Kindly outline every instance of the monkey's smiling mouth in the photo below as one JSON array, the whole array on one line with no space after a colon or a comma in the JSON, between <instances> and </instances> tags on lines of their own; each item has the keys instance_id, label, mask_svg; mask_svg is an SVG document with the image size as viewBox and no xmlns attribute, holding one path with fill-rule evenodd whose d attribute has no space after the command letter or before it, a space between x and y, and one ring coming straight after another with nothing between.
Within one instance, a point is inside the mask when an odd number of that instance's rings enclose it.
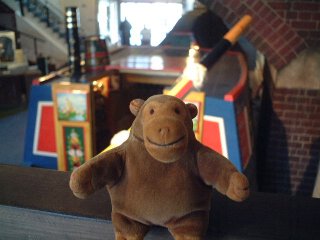
<instances>
[{"instance_id":1,"label":"monkey's smiling mouth","mask_svg":"<svg viewBox=\"0 0 320 240\"><path fill-rule=\"evenodd\" d=\"M155 142L151 140L147 137L148 142L159 147L167 147L172 146L182 141L184 141L182 140L186 137L184 136L181 137L174 141L169 143L161 144Z\"/></svg>"}]
</instances>

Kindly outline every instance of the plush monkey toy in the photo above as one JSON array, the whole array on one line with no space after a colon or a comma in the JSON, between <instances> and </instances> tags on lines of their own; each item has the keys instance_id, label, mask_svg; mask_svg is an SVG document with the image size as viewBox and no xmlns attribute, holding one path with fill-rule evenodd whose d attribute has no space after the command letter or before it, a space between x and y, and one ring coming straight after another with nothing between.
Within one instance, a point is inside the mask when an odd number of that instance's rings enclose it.
<instances>
[{"instance_id":1,"label":"plush monkey toy","mask_svg":"<svg viewBox=\"0 0 320 240\"><path fill-rule=\"evenodd\" d=\"M115 231L115 240L142 240L152 225L165 226L176 240L185 239L199 240L203 238L207 230L212 191L212 186L221 193L226 195L234 201L242 201L249 196L249 184L247 178L237 170L228 159L198 142L195 138L192 127L192 120L197 114L197 107L192 104L186 104L178 98L166 95L155 95L144 101L140 99L133 100L130 104L130 110L136 117L132 125L129 138L121 145L109 151L101 153L84 164L73 172L70 179L70 186L75 196L84 198L101 188L106 186L111 198L112 206L112 220Z\"/></svg>"}]
</instances>

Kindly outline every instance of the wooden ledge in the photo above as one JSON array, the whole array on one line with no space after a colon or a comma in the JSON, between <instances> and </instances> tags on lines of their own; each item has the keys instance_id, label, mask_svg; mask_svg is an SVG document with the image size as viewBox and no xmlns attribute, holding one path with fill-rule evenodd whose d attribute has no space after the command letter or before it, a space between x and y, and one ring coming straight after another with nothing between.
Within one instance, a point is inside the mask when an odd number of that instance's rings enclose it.
<instances>
[{"instance_id":1,"label":"wooden ledge","mask_svg":"<svg viewBox=\"0 0 320 240\"><path fill-rule=\"evenodd\" d=\"M87 199L83 200L75 198L68 186L70 174L71 173L45 169L21 167L5 165L0 165L0 205L6 205L39 210L73 215L96 218L107 219L111 219L111 206L109 196L105 190L103 189L94 194Z\"/></svg>"},{"instance_id":2,"label":"wooden ledge","mask_svg":"<svg viewBox=\"0 0 320 240\"><path fill-rule=\"evenodd\" d=\"M209 240L215 235L215 239L306 239L319 239L320 233L320 200L303 197L295 197L284 195L261 193L252 193L248 200L242 203L237 203L230 200L218 193L214 192L209 230ZM69 188L68 184L70 173L44 169L19 167L15 166L0 165L0 206L7 211L9 207L17 207L22 211L28 211L32 209L64 215L80 217L101 219L101 221L110 220L111 212L110 198L105 190L98 191L86 200L81 200L74 197ZM158 237L151 239L169 239L167 233L163 234L167 230L161 229L155 231ZM0 215L0 221L7 222L4 216Z\"/></svg>"}]
</instances>

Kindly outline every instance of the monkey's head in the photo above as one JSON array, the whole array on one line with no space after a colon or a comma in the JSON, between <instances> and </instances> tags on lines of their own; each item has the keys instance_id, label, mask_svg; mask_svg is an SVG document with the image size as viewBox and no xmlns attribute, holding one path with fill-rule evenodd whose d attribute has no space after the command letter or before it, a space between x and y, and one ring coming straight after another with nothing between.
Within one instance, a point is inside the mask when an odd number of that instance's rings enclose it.
<instances>
[{"instance_id":1,"label":"monkey's head","mask_svg":"<svg viewBox=\"0 0 320 240\"><path fill-rule=\"evenodd\" d=\"M175 97L167 95L155 95L146 100L136 99L130 102L130 110L136 117L132 125L131 133L137 138L144 142L145 148L152 157L159 161L166 163L174 162L181 158L187 150L190 141L194 141L195 137L193 131L193 125L192 120L197 114L197 109L195 105L189 103L187 104Z\"/></svg>"}]
</instances>

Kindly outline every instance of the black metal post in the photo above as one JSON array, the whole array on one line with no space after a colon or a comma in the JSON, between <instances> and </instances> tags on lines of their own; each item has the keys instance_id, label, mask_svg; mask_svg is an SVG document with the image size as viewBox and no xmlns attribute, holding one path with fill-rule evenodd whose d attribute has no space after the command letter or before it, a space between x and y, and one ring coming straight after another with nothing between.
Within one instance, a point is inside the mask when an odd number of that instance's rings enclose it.
<instances>
[{"instance_id":1,"label":"black metal post","mask_svg":"<svg viewBox=\"0 0 320 240\"><path fill-rule=\"evenodd\" d=\"M72 81L78 82L81 74L81 68L80 61L81 63L80 50L80 40L78 32L78 28L80 24L79 13L78 8L76 7L68 7L66 8L65 17L66 31L68 47L69 61L72 71Z\"/></svg>"},{"instance_id":2,"label":"black metal post","mask_svg":"<svg viewBox=\"0 0 320 240\"><path fill-rule=\"evenodd\" d=\"M34 48L35 58L39 57L38 56L37 43L37 39L35 38L33 38L34 44Z\"/></svg>"},{"instance_id":3,"label":"black metal post","mask_svg":"<svg viewBox=\"0 0 320 240\"><path fill-rule=\"evenodd\" d=\"M24 11L23 4L22 0L19 0L19 4L21 16L24 16Z\"/></svg>"},{"instance_id":4,"label":"black metal post","mask_svg":"<svg viewBox=\"0 0 320 240\"><path fill-rule=\"evenodd\" d=\"M50 27L50 12L48 7L45 7L45 11L46 21L47 26Z\"/></svg>"}]
</instances>

